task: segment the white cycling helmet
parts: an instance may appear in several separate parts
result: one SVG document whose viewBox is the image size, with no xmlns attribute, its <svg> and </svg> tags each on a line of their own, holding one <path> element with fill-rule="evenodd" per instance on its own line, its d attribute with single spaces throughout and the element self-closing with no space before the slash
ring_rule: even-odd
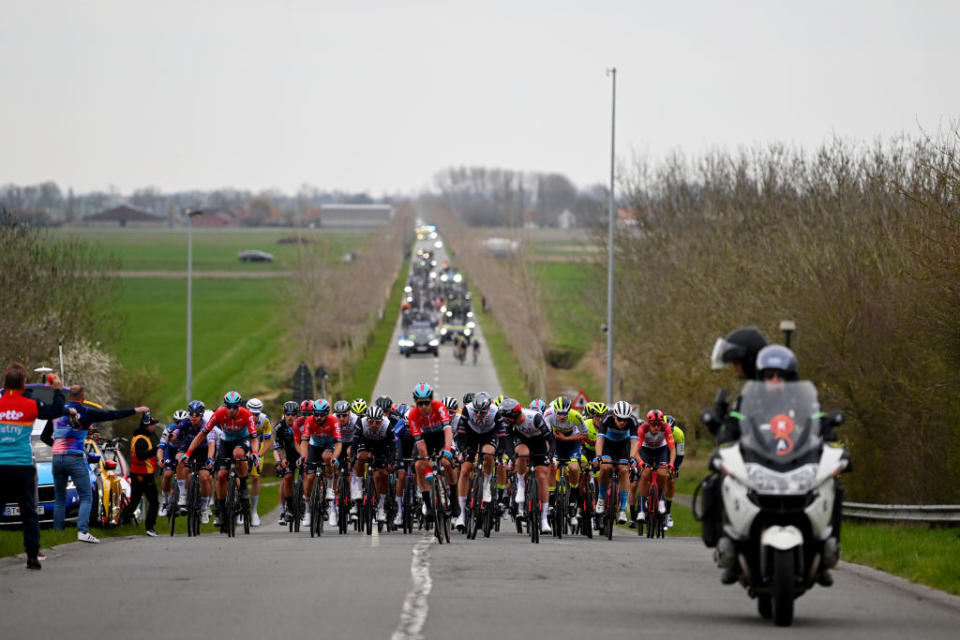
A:
<svg viewBox="0 0 960 640">
<path fill-rule="evenodd" d="M 260 414 L 263 408 L 263 402 L 257 398 L 251 398 L 246 404 L 246 408 L 251 411 L 255 415 Z"/>
<path fill-rule="evenodd" d="M 182 410 L 176 410 L 173 414 L 173 420 L 178 422 L 187 418 L 189 414 L 186 410 L 180 409 Z"/>
<path fill-rule="evenodd" d="M 622 400 L 615 403 L 612 409 L 613 415 L 617 418 L 624 420 L 629 419 L 632 415 L 632 409 L 629 403 Z"/>
</svg>

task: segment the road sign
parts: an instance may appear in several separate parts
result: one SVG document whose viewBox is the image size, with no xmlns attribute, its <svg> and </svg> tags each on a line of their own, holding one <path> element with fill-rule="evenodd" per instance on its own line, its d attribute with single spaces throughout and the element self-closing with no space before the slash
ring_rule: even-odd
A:
<svg viewBox="0 0 960 640">
<path fill-rule="evenodd" d="M 572 403 L 572 408 L 579 411 L 583 410 L 586 406 L 589 400 L 585 393 L 581 389 L 575 398 Z"/>
<path fill-rule="evenodd" d="M 294 374 L 293 379 L 293 399 L 297 402 L 301 402 L 306 399 L 313 399 L 314 393 L 314 379 L 310 369 L 305 362 L 301 362 Z"/>
</svg>

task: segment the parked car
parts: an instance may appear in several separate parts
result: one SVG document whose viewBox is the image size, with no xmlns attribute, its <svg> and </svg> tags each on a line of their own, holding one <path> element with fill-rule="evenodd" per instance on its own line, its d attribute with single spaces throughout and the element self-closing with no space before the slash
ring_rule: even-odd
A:
<svg viewBox="0 0 960 640">
<path fill-rule="evenodd" d="M 440 341 L 434 332 L 428 329 L 417 329 L 412 331 L 400 339 L 399 344 L 401 354 L 407 357 L 414 353 L 431 353 L 438 358 Z"/>
<path fill-rule="evenodd" d="M 238 253 L 238 259 L 242 262 L 273 262 L 273 255 L 259 250 L 244 250 L 239 252 Z"/>
</svg>

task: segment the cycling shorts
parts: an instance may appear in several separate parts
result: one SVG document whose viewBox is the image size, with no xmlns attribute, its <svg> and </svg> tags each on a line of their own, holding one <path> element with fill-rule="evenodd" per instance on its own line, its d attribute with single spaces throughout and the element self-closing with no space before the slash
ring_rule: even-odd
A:
<svg viewBox="0 0 960 640">
<path fill-rule="evenodd" d="M 576 461 L 580 458 L 581 444 L 579 441 L 566 441 L 556 440 L 556 457 L 559 459 L 564 459 Z"/>
<path fill-rule="evenodd" d="M 169 448 L 164 449 L 163 468 L 164 470 L 169 469 L 174 469 L 177 464 L 176 455 L 179 451 Z"/>
<path fill-rule="evenodd" d="M 437 431 L 422 433 L 422 439 L 426 446 L 428 457 L 444 450 L 445 444 L 445 434 L 443 428 Z"/>
<path fill-rule="evenodd" d="M 398 468 L 403 469 L 406 465 L 403 459 L 411 459 L 415 457 L 415 441 L 411 438 L 401 438 L 399 441 L 399 445 L 397 448 L 397 454 L 396 463 Z"/>
<path fill-rule="evenodd" d="M 618 441 L 613 441 L 604 439 L 602 456 L 609 456 L 614 462 L 625 461 L 629 459 L 631 439 L 627 439 Z"/>
<path fill-rule="evenodd" d="M 480 434 L 468 429 L 466 433 L 461 435 L 458 446 L 466 461 L 472 461 L 483 446 L 490 445 L 496 449 L 498 439 L 496 431 Z"/>
<path fill-rule="evenodd" d="M 251 450 L 249 439 L 235 441 L 219 441 L 216 452 L 215 469 L 227 469 L 229 466 L 229 462 L 233 457 L 233 452 L 236 447 L 241 447 L 245 455 L 249 455 Z"/>
<path fill-rule="evenodd" d="M 669 448 L 665 446 L 657 448 L 653 448 L 642 446 L 640 449 L 640 457 L 646 465 L 653 468 L 666 467 L 669 463 Z"/>
<path fill-rule="evenodd" d="M 341 469 L 344 469 L 351 465 L 355 457 L 355 447 L 353 443 L 347 444 L 347 443 L 342 444 L 341 453 L 337 460 Z"/>
<path fill-rule="evenodd" d="M 549 466 L 549 443 L 545 437 L 539 437 L 530 439 L 526 439 L 521 437 L 513 437 L 514 450 L 518 445 L 524 445 L 528 448 L 530 457 L 529 461 L 531 466 Z"/>
<path fill-rule="evenodd" d="M 370 466 L 372 470 L 377 470 L 385 468 L 391 461 L 390 457 L 391 449 L 385 444 L 374 445 L 368 444 L 362 447 L 358 447 L 358 454 L 361 452 L 368 452 L 372 457 L 372 461 L 370 461 Z"/>
<path fill-rule="evenodd" d="M 323 453 L 327 451 L 333 452 L 335 443 L 331 443 L 323 446 L 308 445 L 308 452 L 306 464 L 306 472 L 310 474 L 314 474 L 317 472 L 317 468 L 323 463 Z"/>
</svg>

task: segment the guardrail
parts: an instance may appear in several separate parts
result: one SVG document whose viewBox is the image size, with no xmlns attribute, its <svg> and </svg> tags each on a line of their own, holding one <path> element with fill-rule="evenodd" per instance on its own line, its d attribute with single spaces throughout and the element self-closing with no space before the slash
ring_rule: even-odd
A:
<svg viewBox="0 0 960 640">
<path fill-rule="evenodd" d="M 890 521 L 913 521 L 933 523 L 960 523 L 960 505 L 893 505 L 844 502 L 842 509 L 843 517 Z"/>
</svg>

